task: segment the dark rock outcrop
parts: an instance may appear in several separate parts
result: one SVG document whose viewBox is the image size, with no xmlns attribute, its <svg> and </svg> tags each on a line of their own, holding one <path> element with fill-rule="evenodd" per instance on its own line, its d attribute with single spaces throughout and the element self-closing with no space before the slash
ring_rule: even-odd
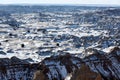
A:
<svg viewBox="0 0 120 80">
<path fill-rule="evenodd" d="M 2 51 L 0 51 L 1 56 L 2 55 L 6 55 L 6 53 Z"/>
</svg>

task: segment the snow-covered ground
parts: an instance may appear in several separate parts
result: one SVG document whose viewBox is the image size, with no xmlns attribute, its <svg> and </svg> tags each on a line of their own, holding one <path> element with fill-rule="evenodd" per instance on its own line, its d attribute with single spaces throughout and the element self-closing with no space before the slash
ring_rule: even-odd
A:
<svg viewBox="0 0 120 80">
<path fill-rule="evenodd" d="M 5 16 L 1 16 L 0 19 L 1 19 L 0 24 L 0 50 L 5 52 L 7 54 L 0 54 L 0 58 L 10 58 L 13 56 L 15 56 L 21 59 L 26 59 L 30 58 L 35 62 L 39 62 L 45 58 L 50 56 L 53 55 L 60 54 L 60 52 L 62 52 L 81 55 L 81 57 L 83 57 L 82 55 L 85 49 L 89 48 L 93 48 L 107 52 L 109 52 L 109 47 L 114 46 L 120 46 L 120 33 L 119 35 L 120 29 L 120 21 L 119 23 L 120 15 L 118 14 L 114 15 L 111 10 L 111 14 L 107 13 L 107 9 L 104 10 L 103 8 L 101 9 L 81 10 L 72 12 L 68 10 L 68 12 L 61 13 L 61 11 L 56 13 L 57 12 L 51 11 L 42 12 L 16 13 L 10 13 L 9 17 Z"/>
</svg>

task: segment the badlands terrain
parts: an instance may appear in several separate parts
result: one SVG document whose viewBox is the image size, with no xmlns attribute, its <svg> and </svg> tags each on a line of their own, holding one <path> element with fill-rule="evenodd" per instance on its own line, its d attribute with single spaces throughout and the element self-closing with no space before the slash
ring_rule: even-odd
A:
<svg viewBox="0 0 120 80">
<path fill-rule="evenodd" d="M 0 80 L 40 80 L 66 80 L 67 76 L 71 78 L 71 80 L 78 80 L 74 75 L 80 76 L 83 73 L 77 72 L 80 74 L 73 74 L 77 70 L 81 70 L 85 68 L 87 71 L 93 71 L 89 73 L 99 75 L 100 79 L 93 79 L 96 80 L 120 80 L 120 7 L 103 7 L 81 6 L 36 6 L 32 5 L 28 6 L 17 6 L 13 5 L 9 6 L 0 6 Z M 79 80 L 84 79 L 83 77 Z M 36 75 L 39 74 L 39 76 Z"/>
</svg>

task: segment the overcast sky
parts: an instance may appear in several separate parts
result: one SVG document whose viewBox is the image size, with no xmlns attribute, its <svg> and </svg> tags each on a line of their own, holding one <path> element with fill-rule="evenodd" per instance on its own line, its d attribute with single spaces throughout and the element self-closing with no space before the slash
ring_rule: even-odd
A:
<svg viewBox="0 0 120 80">
<path fill-rule="evenodd" d="M 27 4 L 103 4 L 106 5 L 104 4 L 111 5 L 120 5 L 120 0 L 0 0 L 0 4 L 24 4 L 22 3 Z"/>
</svg>

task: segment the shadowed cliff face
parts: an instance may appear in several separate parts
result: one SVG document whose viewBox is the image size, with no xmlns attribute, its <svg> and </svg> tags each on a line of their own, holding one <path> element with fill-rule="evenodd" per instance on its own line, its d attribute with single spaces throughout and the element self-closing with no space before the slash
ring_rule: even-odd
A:
<svg viewBox="0 0 120 80">
<path fill-rule="evenodd" d="M 35 73 L 36 67 L 38 64 L 31 64 L 26 61 L 18 59 L 19 58 L 13 57 L 11 59 L 7 58 L 4 58 L 0 59 L 0 80 L 32 80 L 33 76 L 34 71 Z"/>
</svg>

